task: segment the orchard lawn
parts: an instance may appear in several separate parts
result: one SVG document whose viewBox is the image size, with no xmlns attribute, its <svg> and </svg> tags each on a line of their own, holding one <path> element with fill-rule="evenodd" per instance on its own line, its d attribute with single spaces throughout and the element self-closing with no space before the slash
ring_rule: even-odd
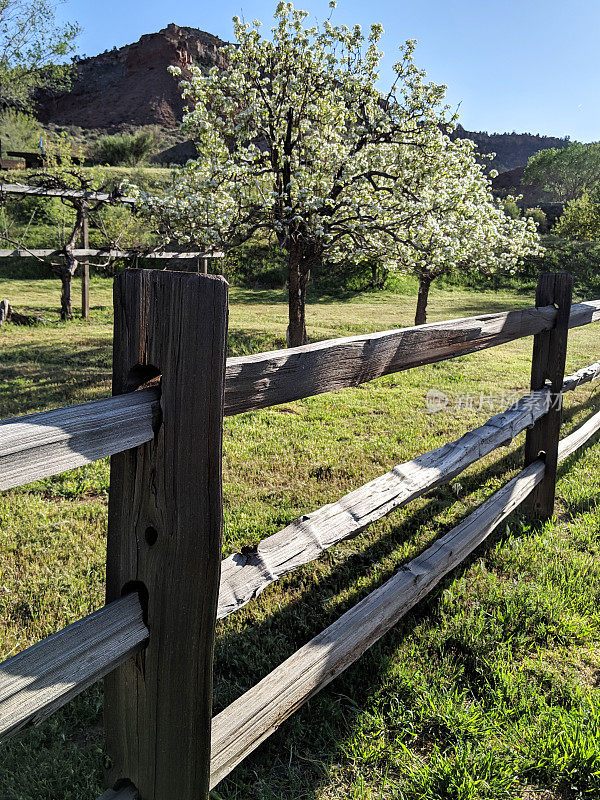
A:
<svg viewBox="0 0 600 800">
<path fill-rule="evenodd" d="M 409 800 L 541 799 L 600 797 L 600 517 L 599 508 L 600 443 L 596 440 L 561 465 L 555 519 L 540 527 L 515 514 L 482 548 L 351 668 L 305 706 L 212 792 L 215 800 L 345 800 L 349 798 Z M 532 339 L 384 378 L 361 387 L 227 419 L 224 432 L 225 554 L 255 543 L 301 515 L 335 499 L 400 462 L 457 437 L 507 405 L 511 394 L 528 390 Z M 445 531 L 454 526 L 518 470 L 522 460 L 522 437 L 512 446 L 485 458 L 448 486 L 437 489 L 269 588 L 260 598 L 219 625 L 215 671 L 215 705 L 218 712 Z M 0 658 L 5 658 L 102 605 L 109 464 L 105 461 L 0 495 Z M 0 328 L 0 418 L 106 396 L 110 391 L 112 314 L 110 281 L 95 278 L 91 286 L 92 321 L 66 324 L 57 321 L 58 281 L 0 280 L 0 295 L 17 308 L 39 312 L 50 321 L 39 328 Z M 42 725 L 0 745 L 0 797 L 6 800 L 95 800 L 102 788 L 101 688 L 97 685 Z M 342 300 L 313 296 L 307 316 L 311 340 L 409 325 L 414 315 L 415 289 L 407 284 L 406 294 L 365 294 Z M 243 354 L 284 346 L 287 302 L 282 292 L 231 290 L 230 354 Z M 531 305 L 531 294 L 433 289 L 429 314 L 431 321 Z M 590 326 L 570 332 L 569 372 L 599 358 L 600 328 Z M 594 384 L 567 397 L 565 434 L 599 409 Z M 424 397 L 434 387 L 451 398 L 451 411 L 428 415 Z M 456 408 L 454 401 L 468 393 L 478 398 L 473 408 Z M 494 403 L 478 411 L 480 394 Z"/>
</svg>

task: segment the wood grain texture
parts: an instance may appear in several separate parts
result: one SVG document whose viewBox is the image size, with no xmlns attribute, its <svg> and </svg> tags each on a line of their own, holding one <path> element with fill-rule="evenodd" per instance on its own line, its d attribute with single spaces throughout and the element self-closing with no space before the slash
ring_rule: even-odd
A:
<svg viewBox="0 0 600 800">
<path fill-rule="evenodd" d="M 112 457 L 107 550 L 107 602 L 118 596 L 126 585 L 143 586 L 147 593 L 149 643 L 139 658 L 120 667 L 105 679 L 106 750 L 111 762 L 107 783 L 110 787 L 128 779 L 147 800 L 208 800 L 212 695 L 212 664 L 221 555 L 222 523 L 221 447 L 227 323 L 227 284 L 222 278 L 188 273 L 129 269 L 115 280 L 114 393 L 127 392 L 131 373 L 147 370 L 161 373 L 161 422 L 151 443 Z"/>
<path fill-rule="evenodd" d="M 137 594 L 130 594 L 118 600 L 25 650 L 0 664 L 0 740 L 5 738 L 31 723 L 39 723 L 82 691 L 139 651 L 148 636 L 148 631 L 143 621 L 141 605 Z"/>
<path fill-rule="evenodd" d="M 557 307 L 557 315 L 554 327 L 549 331 L 539 333 L 534 336 L 531 376 L 531 391 L 537 391 L 547 386 L 552 394 L 552 401 L 546 414 L 539 418 L 531 429 L 527 431 L 525 446 L 525 466 L 542 456 L 546 466 L 544 479 L 532 494 L 528 501 L 529 510 L 542 520 L 552 516 L 554 509 L 559 440 L 562 421 L 562 394 L 567 347 L 573 285 L 573 277 L 568 273 L 542 272 L 539 277 L 536 293 L 536 306 L 546 307 L 550 302 Z"/>
<path fill-rule="evenodd" d="M 317 558 L 327 549 L 342 540 L 356 535 L 370 524 L 456 476 L 470 465 L 501 446 L 509 444 L 514 438 L 546 413 L 550 396 L 549 391 L 543 390 L 524 397 L 506 411 L 493 417 L 482 426 L 467 433 L 459 439 L 402 464 L 334 502 L 298 519 L 278 532 L 260 542 L 254 552 L 236 553 L 222 561 L 217 618 L 224 618 L 243 606 L 282 576 Z"/>
<path fill-rule="evenodd" d="M 589 441 L 600 429 L 600 413 L 599 411 L 572 433 L 560 441 L 558 452 L 558 463 L 565 459 Z"/>
<path fill-rule="evenodd" d="M 141 444 L 153 438 L 152 421 L 158 407 L 156 390 L 144 390 L 122 396 L 7 420 L 0 422 L 0 490 L 4 490 L 68 470 Z M 224 414 L 230 415 L 282 401 L 281 396 L 289 377 L 282 381 L 277 375 L 278 366 L 271 360 L 272 352 L 255 356 L 229 359 L 227 363 Z M 312 350 L 297 349 L 276 352 L 284 373 L 288 376 L 311 369 Z M 600 300 L 571 306 L 571 328 L 600 320 Z M 321 348 L 319 359 L 332 358 L 324 355 L 328 349 L 344 349 L 346 340 L 337 339 L 306 346 Z M 334 388 L 356 384 L 356 371 L 353 367 L 346 375 L 338 370 Z M 580 383 L 597 378 L 598 364 L 584 368 L 590 371 L 574 379 Z M 367 364 L 358 379 L 358 383 L 368 380 L 371 368 Z M 557 313 L 552 307 L 549 316 L 544 312 L 542 320 L 536 319 L 537 326 Z M 254 373 L 250 388 L 246 379 L 240 379 L 240 373 L 249 376 L 248 368 Z M 363 340 L 370 337 L 354 337 L 349 345 L 352 350 L 357 346 L 353 339 Z M 316 392 L 329 390 L 322 379 Z M 395 336 L 403 331 L 392 331 L 377 337 Z M 257 395 L 244 395 L 245 391 L 256 390 Z M 526 329 L 522 335 L 529 335 L 533 331 Z M 438 324 L 452 327 L 453 322 Z M 435 337 L 441 332 L 436 327 Z"/>
<path fill-rule="evenodd" d="M 228 359 L 225 400 L 226 414 L 235 414 L 360 384 L 381 376 L 488 348 L 548 329 L 554 324 L 556 309 L 551 306 L 544 309 L 527 309 L 453 320 L 363 335 L 323 341 L 299 347 Z"/>
<path fill-rule="evenodd" d="M 575 372 L 570 375 L 565 377 L 562 388 L 563 393 L 577 389 L 580 386 L 586 383 L 596 381 L 600 376 L 600 360 Z"/>
<path fill-rule="evenodd" d="M 569 318 L 569 329 L 584 326 L 588 324 L 600 321 L 600 299 L 596 299 L 571 305 L 571 310 Z"/>
<path fill-rule="evenodd" d="M 220 781 L 306 701 L 329 683 L 355 661 L 437 585 L 441 579 L 457 566 L 524 500 L 543 477 L 544 466 L 543 462 L 534 462 L 484 503 L 466 519 L 417 557 L 401 568 L 397 574 L 343 615 L 339 619 L 284 662 L 256 685 L 214 718 L 211 767 L 211 788 Z"/>
<path fill-rule="evenodd" d="M 118 397 L 109 398 L 45 412 L 0 421 L 0 490 L 4 490 L 68 470 L 139 445 L 153 438 L 153 421 L 158 410 L 159 389 L 151 388 Z"/>
<path fill-rule="evenodd" d="M 551 329 L 556 322 L 557 310 L 551 304 L 544 308 L 531 308 L 429 324 L 371 334 L 324 341 L 299 347 L 228 359 L 225 398 L 225 415 L 231 415 L 266 407 L 360 384 L 381 376 L 478 351 Z M 600 320 L 600 300 L 572 305 L 569 327 L 578 327 Z"/>
</svg>

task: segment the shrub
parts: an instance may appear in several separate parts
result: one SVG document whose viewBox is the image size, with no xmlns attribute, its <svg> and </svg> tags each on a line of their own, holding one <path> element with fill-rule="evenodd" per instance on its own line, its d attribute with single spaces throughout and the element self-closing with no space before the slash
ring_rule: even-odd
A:
<svg viewBox="0 0 600 800">
<path fill-rule="evenodd" d="M 506 200 L 503 205 L 504 212 L 509 218 L 514 219 L 518 219 L 521 213 L 519 208 L 515 201 L 511 200 Z"/>
<path fill-rule="evenodd" d="M 28 114 L 12 109 L 6 109 L 0 113 L 0 137 L 2 144 L 2 154 L 6 155 L 7 151 L 37 151 L 39 144 L 41 130 L 36 120 Z"/>
<path fill-rule="evenodd" d="M 94 152 L 94 159 L 99 163 L 115 166 L 123 165 L 135 166 L 147 160 L 152 153 L 157 147 L 159 142 L 159 134 L 154 130 L 147 130 L 132 134 L 126 133 L 102 137 L 97 143 Z"/>
<path fill-rule="evenodd" d="M 548 229 L 548 222 L 546 214 L 541 208 L 536 207 L 525 210 L 525 216 L 534 220 L 537 226 L 539 233 L 546 233 Z"/>
<path fill-rule="evenodd" d="M 562 215 L 554 226 L 553 232 L 558 236 L 584 241 L 595 241 L 600 239 L 600 208 L 597 193 L 584 192 L 580 197 L 568 203 Z"/>
<path fill-rule="evenodd" d="M 575 284 L 575 292 L 578 297 L 583 298 L 597 297 L 600 293 L 600 242 L 594 241 L 573 241 L 552 235 L 543 237 L 545 253 L 537 259 L 526 262 L 526 267 L 533 268 L 537 271 L 542 270 L 558 271 L 565 270 L 573 273 Z"/>
</svg>

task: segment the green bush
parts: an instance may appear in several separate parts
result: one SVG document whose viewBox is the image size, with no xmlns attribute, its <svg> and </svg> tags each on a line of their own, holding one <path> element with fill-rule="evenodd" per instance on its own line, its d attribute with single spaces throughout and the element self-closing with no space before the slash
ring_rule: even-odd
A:
<svg viewBox="0 0 600 800">
<path fill-rule="evenodd" d="M 123 165 L 130 166 L 135 166 L 147 160 L 159 144 L 159 134 L 153 130 L 146 130 L 131 134 L 126 133 L 104 137 L 97 142 L 94 151 L 94 159 L 97 163 L 115 166 Z"/>
<path fill-rule="evenodd" d="M 590 242 L 564 239 L 554 235 L 544 236 L 542 242 L 545 248 L 545 253 L 528 261 L 524 267 L 535 277 L 540 270 L 560 271 L 564 270 L 574 274 L 574 287 L 576 296 L 582 299 L 600 296 L 600 242 L 596 241 Z"/>
<path fill-rule="evenodd" d="M 562 215 L 554 226 L 554 233 L 558 236 L 584 241 L 595 241 L 600 239 L 600 206 L 597 192 L 592 193 L 584 192 L 580 197 L 568 203 Z"/>
<path fill-rule="evenodd" d="M 508 200 L 503 203 L 503 208 L 504 212 L 509 218 L 514 219 L 519 219 L 521 212 L 518 206 L 513 200 Z"/>
<path fill-rule="evenodd" d="M 12 109 L 6 109 L 0 113 L 0 137 L 2 145 L 0 154 L 5 156 L 8 151 L 38 151 L 41 132 L 38 122 L 28 114 Z"/>
<path fill-rule="evenodd" d="M 547 232 L 548 228 L 548 222 L 546 213 L 539 207 L 531 208 L 525 211 L 525 216 L 534 220 L 537 226 L 538 232 L 542 234 Z"/>
</svg>

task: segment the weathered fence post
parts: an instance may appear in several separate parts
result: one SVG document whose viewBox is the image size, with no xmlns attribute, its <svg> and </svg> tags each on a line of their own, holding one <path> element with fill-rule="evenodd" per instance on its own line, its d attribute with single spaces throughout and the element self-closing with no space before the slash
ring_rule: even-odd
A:
<svg viewBox="0 0 600 800">
<path fill-rule="evenodd" d="M 542 520 L 551 517 L 554 511 L 558 450 L 562 417 L 562 384 L 564 379 L 570 311 L 572 299 L 573 276 L 566 272 L 542 272 L 539 277 L 536 295 L 536 307 L 555 305 L 558 310 L 555 326 L 550 330 L 534 336 L 531 381 L 531 391 L 537 391 L 549 384 L 551 391 L 549 410 L 527 431 L 525 449 L 525 466 L 529 465 L 543 453 L 545 464 L 544 480 L 534 489 L 527 502 L 530 511 Z"/>
<path fill-rule="evenodd" d="M 127 270 L 115 280 L 114 394 L 130 391 L 154 376 L 161 376 L 160 418 L 156 420 L 154 441 L 112 458 L 107 557 L 107 602 L 135 589 L 147 606 L 147 622 L 150 632 L 148 647 L 105 679 L 105 719 L 109 785 L 113 787 L 130 780 L 145 800 L 204 800 L 208 798 L 212 701 L 212 665 L 221 554 L 222 524 L 221 454 L 228 287 L 223 278 L 159 270 Z"/>
</svg>

